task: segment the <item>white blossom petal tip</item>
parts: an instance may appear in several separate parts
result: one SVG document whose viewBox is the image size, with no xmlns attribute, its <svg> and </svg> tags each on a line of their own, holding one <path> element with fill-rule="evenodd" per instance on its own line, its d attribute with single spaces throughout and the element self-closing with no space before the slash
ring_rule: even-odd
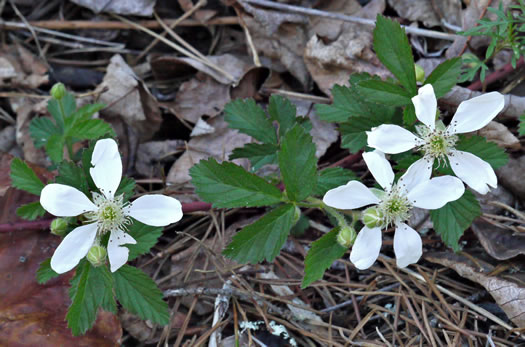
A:
<svg viewBox="0 0 525 347">
<path fill-rule="evenodd" d="M 134 218 L 143 223 L 152 226 L 165 226 L 180 220 L 183 216 L 181 203 L 175 198 L 157 194 L 140 196 L 139 198 L 132 202 L 129 208 L 129 215 Z"/>
<path fill-rule="evenodd" d="M 407 151 L 415 147 L 421 140 L 409 131 L 397 125 L 389 124 L 383 124 L 371 131 L 367 132 L 367 138 L 368 146 L 389 154 L 395 154 Z"/>
<path fill-rule="evenodd" d="M 470 187 L 474 190 L 481 194 L 485 194 L 491 191 L 489 187 L 496 188 L 497 186 L 497 177 L 492 167 L 488 163 L 471 153 L 454 150 L 448 158 L 452 169 L 456 176 L 458 177 Z"/>
<path fill-rule="evenodd" d="M 117 143 L 112 139 L 103 139 L 96 142 L 93 152 L 91 162 L 93 166 L 90 170 L 91 176 L 95 184 L 108 199 L 112 199 L 120 183 L 122 175 L 122 163 Z"/>
<path fill-rule="evenodd" d="M 364 160 L 368 168 L 374 177 L 376 181 L 380 184 L 383 189 L 388 190 L 390 189 L 394 180 L 394 173 L 392 169 L 390 164 L 382 152 L 376 150 L 372 152 L 366 152 L 362 154 Z"/>
<path fill-rule="evenodd" d="M 380 251 L 382 243 L 382 234 L 380 228 L 369 228 L 365 226 L 360 231 L 357 236 L 350 255 L 350 260 L 356 268 L 363 270 L 369 268 L 376 260 Z"/>
<path fill-rule="evenodd" d="M 56 272 L 60 274 L 70 271 L 78 264 L 81 259 L 85 257 L 93 244 L 97 233 L 97 223 L 92 223 L 85 225 L 76 228 L 65 237 L 55 251 L 51 259 L 51 268 Z"/>
<path fill-rule="evenodd" d="M 95 211 L 97 208 L 88 198 L 84 193 L 73 187 L 61 184 L 48 184 L 42 189 L 40 197 L 40 202 L 43 208 L 48 212 L 56 216 L 63 217 L 70 217 L 77 216 L 86 212 Z"/>
<path fill-rule="evenodd" d="M 427 84 L 418 89 L 418 94 L 412 98 L 412 102 L 414 106 L 417 119 L 427 126 L 433 131 L 435 128 L 436 118 L 437 102 L 432 84 Z"/>
<path fill-rule="evenodd" d="M 344 185 L 330 190 L 323 196 L 323 202 L 327 205 L 339 209 L 354 209 L 373 204 L 379 203 L 380 201 L 372 191 L 359 181 L 351 181 Z"/>
<path fill-rule="evenodd" d="M 396 225 L 394 237 L 394 250 L 396 258 L 396 263 L 399 268 L 403 268 L 411 264 L 417 263 L 422 254 L 422 241 L 420 235 L 413 229 L 403 222 Z"/>
<path fill-rule="evenodd" d="M 128 261 L 129 254 L 129 250 L 127 247 L 123 247 L 123 245 L 128 244 L 136 244 L 136 240 L 128 234 L 121 230 L 115 230 L 111 232 L 109 240 L 107 249 L 111 272 L 115 272 Z"/>
<path fill-rule="evenodd" d="M 505 100 L 503 95 L 497 92 L 490 92 L 468 100 L 464 101 L 459 105 L 448 129 L 449 133 L 465 133 L 475 131 L 480 129 L 487 125 L 491 120 L 495 118 L 500 111 L 505 107 Z"/>
<path fill-rule="evenodd" d="M 417 207 L 430 210 L 442 208 L 447 203 L 458 199 L 463 195 L 465 188 L 461 180 L 456 177 L 447 175 L 433 178 L 431 180 L 425 181 L 415 186 L 412 190 L 408 192 L 407 197 L 412 204 Z"/>
</svg>

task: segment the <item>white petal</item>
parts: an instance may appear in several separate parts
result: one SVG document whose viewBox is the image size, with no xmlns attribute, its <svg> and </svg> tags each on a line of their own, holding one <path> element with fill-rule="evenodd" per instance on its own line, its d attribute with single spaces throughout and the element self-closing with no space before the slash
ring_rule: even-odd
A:
<svg viewBox="0 0 525 347">
<path fill-rule="evenodd" d="M 436 129 L 435 128 L 437 105 L 437 101 L 434 92 L 434 90 L 431 84 L 427 84 L 418 89 L 418 94 L 412 98 L 412 102 L 415 108 L 415 113 L 418 120 L 420 121 L 432 130 Z"/>
<path fill-rule="evenodd" d="M 375 179 L 384 190 L 390 190 L 394 179 L 394 173 L 392 169 L 390 164 L 382 152 L 376 150 L 372 152 L 366 152 L 362 154 L 364 160 L 368 168 L 372 174 Z"/>
<path fill-rule="evenodd" d="M 129 250 L 127 247 L 123 247 L 120 245 L 129 244 L 136 244 L 136 240 L 126 233 L 121 230 L 112 230 L 110 236 L 107 249 L 111 272 L 115 272 L 123 265 L 127 262 L 129 254 Z"/>
<path fill-rule="evenodd" d="M 165 226 L 178 221 L 182 218 L 182 207 L 180 202 L 174 198 L 157 194 L 155 195 L 148 195 L 142 196 L 132 202 L 129 211 L 130 216 L 145 224 L 153 226 Z"/>
<path fill-rule="evenodd" d="M 351 181 L 344 185 L 330 190 L 323 196 L 323 202 L 327 205 L 339 209 L 354 209 L 373 204 L 377 204 L 381 201 L 365 185 L 357 181 Z"/>
<path fill-rule="evenodd" d="M 379 150 L 385 153 L 394 154 L 405 152 L 415 147 L 421 140 L 409 131 L 397 125 L 389 124 L 383 124 L 376 128 L 373 128 L 372 131 L 367 132 L 368 140 L 368 146 Z"/>
<path fill-rule="evenodd" d="M 89 170 L 95 184 L 108 199 L 112 199 L 120 183 L 122 175 L 122 163 L 117 143 L 111 139 L 103 139 L 98 141 L 95 145 L 91 161 L 91 163 L 94 167 Z"/>
<path fill-rule="evenodd" d="M 357 236 L 350 255 L 350 260 L 356 268 L 363 270 L 369 268 L 376 260 L 380 251 L 382 243 L 381 228 L 369 228 L 365 226 L 360 231 Z"/>
<path fill-rule="evenodd" d="M 51 268 L 57 273 L 61 274 L 71 270 L 78 264 L 81 259 L 85 257 L 93 244 L 97 233 L 97 223 L 92 223 L 85 225 L 76 228 L 65 237 L 55 251 L 51 259 Z"/>
<path fill-rule="evenodd" d="M 433 163 L 433 159 L 429 159 L 424 157 L 418 160 L 411 165 L 407 170 L 403 176 L 399 179 L 398 186 L 400 186 L 407 192 L 411 191 L 415 186 L 422 182 L 429 180 L 431 176 Z"/>
<path fill-rule="evenodd" d="M 422 182 L 409 191 L 407 197 L 412 204 L 417 207 L 430 210 L 441 208 L 448 202 L 457 200 L 463 195 L 465 188 L 463 183 L 457 177 L 447 176 L 434 177 L 430 180 Z"/>
<path fill-rule="evenodd" d="M 457 176 L 471 188 L 481 194 L 485 194 L 490 190 L 489 186 L 493 188 L 497 188 L 497 177 L 492 167 L 488 163 L 476 156 L 468 152 L 453 150 L 450 156 L 448 156 L 451 168 Z"/>
<path fill-rule="evenodd" d="M 504 107 L 505 102 L 503 95 L 497 92 L 492 92 L 461 102 L 449 126 L 449 133 L 465 133 L 479 130 L 489 123 Z"/>
<path fill-rule="evenodd" d="M 93 211 L 97 210 L 97 206 L 90 201 L 84 193 L 73 187 L 61 184 L 48 184 L 42 189 L 40 197 L 40 202 L 43 208 L 48 212 L 56 216 L 63 217 L 68 217 L 77 216 L 88 211 Z"/>
<path fill-rule="evenodd" d="M 394 238 L 394 250 L 396 257 L 396 263 L 399 268 L 403 268 L 418 261 L 422 254 L 422 241 L 420 235 L 413 229 L 404 223 L 397 223 Z"/>
</svg>

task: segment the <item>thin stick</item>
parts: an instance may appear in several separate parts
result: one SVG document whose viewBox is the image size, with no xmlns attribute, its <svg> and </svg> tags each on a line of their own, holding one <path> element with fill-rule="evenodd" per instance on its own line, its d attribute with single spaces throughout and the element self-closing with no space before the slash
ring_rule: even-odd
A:
<svg viewBox="0 0 525 347">
<path fill-rule="evenodd" d="M 14 1 L 10 0 L 9 2 L 16 14 L 22 21 L 26 27 L 31 33 L 35 41 L 35 43 L 39 52 L 40 57 L 44 60 L 45 64 L 49 66 L 47 62 L 43 51 L 38 38 L 34 29 L 18 9 L 15 4 Z"/>
<path fill-rule="evenodd" d="M 290 12 L 294 12 L 312 16 L 316 16 L 360 24 L 371 26 L 375 26 L 375 20 L 368 19 L 336 13 L 290 5 L 275 2 L 266 0 L 237 0 L 239 1 L 253 4 L 261 6 Z M 459 37 L 458 35 L 417 28 L 406 26 L 402 26 L 405 30 L 408 33 L 416 35 L 452 41 Z"/>
</svg>

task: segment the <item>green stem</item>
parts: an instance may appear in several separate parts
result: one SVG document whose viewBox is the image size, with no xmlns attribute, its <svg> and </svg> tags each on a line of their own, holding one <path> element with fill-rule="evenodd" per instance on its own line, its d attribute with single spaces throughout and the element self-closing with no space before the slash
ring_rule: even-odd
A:
<svg viewBox="0 0 525 347">
<path fill-rule="evenodd" d="M 334 217 L 337 221 L 339 227 L 344 228 L 350 230 L 351 234 L 352 244 L 357 236 L 353 227 L 358 218 L 355 217 L 359 214 L 353 211 L 351 212 L 353 221 L 351 226 L 349 226 L 343 214 L 335 209 L 331 207 L 326 205 L 322 200 L 316 198 L 310 197 L 305 200 L 311 202 L 312 205 L 322 210 L 326 213 Z"/>
</svg>

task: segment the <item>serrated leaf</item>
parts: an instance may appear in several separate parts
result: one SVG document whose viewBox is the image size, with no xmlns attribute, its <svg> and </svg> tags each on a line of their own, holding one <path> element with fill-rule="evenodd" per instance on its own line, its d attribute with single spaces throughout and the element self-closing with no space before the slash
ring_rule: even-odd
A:
<svg viewBox="0 0 525 347">
<path fill-rule="evenodd" d="M 35 219 L 43 216 L 46 212 L 41 205 L 39 201 L 34 202 L 23 205 L 16 210 L 16 214 L 20 217 L 27 220 L 35 220 Z"/>
<path fill-rule="evenodd" d="M 192 184 L 196 187 L 195 191 L 206 202 L 212 203 L 214 208 L 255 207 L 275 204 L 281 201 L 281 193 L 278 188 L 270 184 L 263 179 L 255 175 L 248 172 L 243 168 L 230 162 L 224 162 L 220 164 L 214 159 L 201 160 L 201 161 L 190 169 L 190 175 L 192 178 Z"/>
<path fill-rule="evenodd" d="M 479 202 L 471 191 L 466 190 L 462 197 L 457 200 L 448 203 L 440 209 L 430 211 L 430 215 L 436 232 L 440 235 L 445 244 L 450 247 L 455 251 L 459 251 L 460 249 L 458 242 L 463 233 L 481 213 L 481 208 Z"/>
<path fill-rule="evenodd" d="M 58 168 L 58 175 L 55 180 L 56 183 L 62 184 L 74 187 L 85 194 L 86 196 L 91 197 L 88 185 L 84 171 L 82 169 L 72 162 L 67 161 L 63 161 Z"/>
<path fill-rule="evenodd" d="M 461 58 L 453 58 L 445 61 L 438 65 L 426 79 L 424 84 L 432 84 L 437 99 L 443 96 L 451 90 L 458 82 L 459 77 L 461 73 L 461 69 L 462 63 Z"/>
<path fill-rule="evenodd" d="M 268 112 L 272 120 L 279 122 L 279 136 L 283 136 L 294 124 L 296 120 L 296 106 L 291 102 L 287 99 L 282 96 L 274 94 L 269 98 Z"/>
<path fill-rule="evenodd" d="M 308 217 L 307 217 L 303 214 L 301 214 L 298 221 L 293 226 L 290 232 L 292 236 L 297 237 L 302 236 L 310 226 L 310 221 Z"/>
<path fill-rule="evenodd" d="M 49 138 L 53 135 L 59 135 L 60 131 L 50 118 L 46 117 L 36 117 L 31 120 L 29 127 L 30 134 L 36 148 L 39 148 L 45 145 Z"/>
<path fill-rule="evenodd" d="M 318 173 L 317 184 L 314 194 L 318 196 L 322 196 L 329 190 L 338 187 L 347 183 L 352 180 L 356 180 L 357 176 L 350 170 L 338 167 L 331 168 L 327 168 L 322 170 Z"/>
<path fill-rule="evenodd" d="M 169 324 L 170 318 L 167 304 L 163 299 L 162 293 L 150 277 L 140 270 L 134 267 L 127 265 L 123 265 L 120 269 L 112 274 L 115 282 L 115 292 L 118 299 L 124 308 L 133 313 L 137 314 L 140 318 L 164 325 Z"/>
<path fill-rule="evenodd" d="M 44 260 L 40 265 L 36 275 L 37 275 L 37 282 L 40 284 L 44 284 L 50 280 L 59 276 L 60 274 L 57 273 L 53 270 L 52 269 L 50 265 L 51 258 Z"/>
<path fill-rule="evenodd" d="M 339 130 L 341 134 L 341 147 L 349 149 L 351 153 L 356 153 L 367 145 L 367 138 L 366 131 L 372 130 L 370 128 L 376 127 L 384 123 L 380 120 L 369 117 L 353 117 L 350 121 L 346 123 L 342 123 Z"/>
<path fill-rule="evenodd" d="M 103 277 L 101 268 L 92 267 L 88 261 L 83 261 L 77 268 L 75 276 L 71 281 L 70 295 L 72 299 L 72 303 L 68 310 L 66 317 L 69 326 L 72 331 L 73 335 L 77 336 L 84 333 L 93 326 L 96 318 L 98 309 L 101 305 L 106 293 L 106 289 L 107 283 Z"/>
<path fill-rule="evenodd" d="M 287 195 L 290 200 L 299 202 L 309 196 L 315 188 L 317 178 L 316 173 L 317 168 L 316 147 L 312 140 L 312 138 L 301 125 L 296 125 L 288 131 L 282 139 L 281 145 L 281 149 L 278 153 L 278 158 L 279 166 L 286 190 Z"/>
<path fill-rule="evenodd" d="M 97 139 L 105 135 L 109 135 L 116 136 L 110 124 L 101 119 L 87 119 L 89 120 L 78 121 L 73 124 L 71 128 L 66 131 L 66 136 L 69 136 L 80 139 Z"/>
<path fill-rule="evenodd" d="M 252 166 L 252 170 L 256 171 L 263 166 L 269 164 L 273 164 L 277 163 L 277 152 L 279 148 L 277 145 L 271 144 L 260 144 L 250 143 L 241 148 L 235 148 L 229 158 L 231 160 L 239 158 L 248 158 L 250 161 Z"/>
<path fill-rule="evenodd" d="M 45 149 L 47 154 L 53 163 L 60 163 L 63 159 L 64 143 L 64 139 L 62 135 L 53 135 L 48 138 L 46 145 L 45 143 Z"/>
<path fill-rule="evenodd" d="M 128 227 L 127 233 L 135 239 L 137 243 L 135 244 L 126 244 L 125 246 L 130 250 L 128 258 L 128 261 L 134 260 L 136 258 L 141 255 L 148 253 L 153 246 L 157 243 L 158 239 L 162 234 L 163 227 L 155 227 L 144 224 L 134 219 L 132 224 Z"/>
<path fill-rule="evenodd" d="M 270 119 L 266 115 L 263 109 L 257 105 L 253 99 L 242 100 L 238 99 L 228 103 L 224 108 L 225 116 L 225 120 L 228 124 L 230 128 L 236 129 L 264 143 L 268 143 L 277 144 L 277 137 L 275 129 Z"/>
<path fill-rule="evenodd" d="M 80 121 L 91 119 L 92 116 L 97 112 L 107 106 L 104 104 L 98 103 L 94 103 L 96 104 L 88 104 L 81 107 L 76 110 L 70 117 L 76 119 Z"/>
<path fill-rule="evenodd" d="M 406 35 L 405 30 L 400 27 L 400 24 L 381 15 L 377 15 L 376 26 L 373 33 L 374 49 L 379 60 L 385 65 L 407 90 L 412 96 L 417 94 L 417 87 L 415 74 L 414 61 L 410 44 Z"/>
<path fill-rule="evenodd" d="M 371 80 L 366 80 L 359 83 L 359 92 L 369 101 L 380 103 L 392 106 L 402 106 L 411 104 L 411 94 L 401 87 L 395 84 L 389 82 L 378 80 Z"/>
<path fill-rule="evenodd" d="M 336 228 L 324 235 L 319 239 L 311 244 L 311 248 L 308 252 L 305 259 L 305 275 L 301 287 L 304 288 L 323 277 L 324 272 L 332 265 L 334 261 L 341 258 L 348 249 L 340 245 L 337 241 L 337 236 L 340 228 Z"/>
<path fill-rule="evenodd" d="M 53 117 L 59 129 L 64 129 L 65 126 L 64 121 L 67 117 L 75 112 L 76 108 L 76 104 L 74 96 L 67 92 L 61 100 L 57 100 L 53 98 L 49 100 L 47 108 L 49 112 Z"/>
<path fill-rule="evenodd" d="M 405 126 L 410 126 L 414 124 L 417 120 L 417 117 L 415 113 L 415 109 L 413 105 L 414 104 L 410 104 L 405 107 L 403 111 L 403 122 Z"/>
<path fill-rule="evenodd" d="M 129 200 L 132 196 L 134 192 L 136 184 L 135 180 L 129 177 L 125 176 L 123 176 L 121 181 L 115 193 L 115 196 L 118 196 L 122 194 L 124 195 L 124 201 L 125 201 Z"/>
<path fill-rule="evenodd" d="M 250 263 L 254 264 L 266 260 L 270 262 L 278 255 L 288 236 L 293 223 L 295 211 L 295 206 L 290 204 L 286 204 L 275 209 L 259 219 L 254 223 L 244 228 L 234 236 L 232 241 L 222 253 L 227 257 L 233 259 L 240 263 Z"/>
<path fill-rule="evenodd" d="M 521 136 L 525 135 L 525 112 L 524 114 L 520 116 L 519 121 L 520 121 L 519 126 L 518 132 L 520 136 Z"/>
<path fill-rule="evenodd" d="M 23 190 L 32 194 L 36 195 L 40 195 L 41 191 L 45 185 L 37 176 L 31 168 L 24 162 L 18 158 L 14 158 L 12 161 L 10 174 L 12 186 L 18 189 Z"/>
<path fill-rule="evenodd" d="M 492 142 L 488 142 L 485 138 L 477 135 L 473 135 L 469 137 L 460 134 L 460 138 L 456 146 L 457 150 L 469 152 L 477 156 L 485 161 L 491 165 L 493 169 L 497 169 L 507 164 L 509 158 L 506 152 L 500 147 L 496 144 Z"/>
</svg>

